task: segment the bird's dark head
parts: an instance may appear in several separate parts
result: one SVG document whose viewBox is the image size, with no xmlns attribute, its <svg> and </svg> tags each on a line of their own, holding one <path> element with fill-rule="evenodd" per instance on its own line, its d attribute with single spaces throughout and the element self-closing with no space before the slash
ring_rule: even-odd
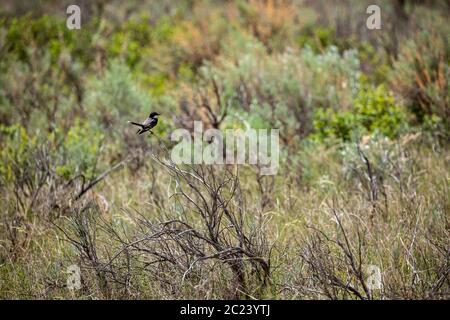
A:
<svg viewBox="0 0 450 320">
<path fill-rule="evenodd" d="M 149 116 L 151 118 L 155 118 L 160 115 L 159 113 L 155 112 L 151 112 Z"/>
</svg>

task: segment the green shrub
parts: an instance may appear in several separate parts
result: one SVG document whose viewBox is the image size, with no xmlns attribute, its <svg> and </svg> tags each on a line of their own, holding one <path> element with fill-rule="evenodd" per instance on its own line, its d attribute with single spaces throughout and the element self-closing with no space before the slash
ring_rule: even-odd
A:
<svg viewBox="0 0 450 320">
<path fill-rule="evenodd" d="M 107 48 L 108 55 L 112 58 L 122 58 L 132 69 L 139 62 L 143 54 L 143 51 L 147 50 L 151 40 L 151 28 L 148 22 L 133 20 L 129 20 L 117 31 L 112 34 L 111 39 L 108 43 Z"/>
<path fill-rule="evenodd" d="M 86 94 L 86 109 L 89 111 L 90 117 L 103 124 L 105 128 L 111 128 L 119 122 L 124 123 L 128 120 L 133 120 L 126 118 L 132 115 L 139 114 L 146 115 L 151 110 L 151 96 L 138 86 L 129 68 L 124 64 L 116 60 L 112 60 L 109 67 L 104 74 L 91 80 L 88 85 L 89 89 Z"/>
<path fill-rule="evenodd" d="M 384 193 L 384 184 L 389 179 L 393 179 L 394 184 L 408 184 L 404 177 L 412 170 L 413 160 L 409 155 L 410 149 L 409 144 L 413 142 L 418 136 L 417 134 L 409 134 L 396 141 L 394 141 L 383 135 L 374 133 L 357 142 L 358 147 L 353 143 L 344 143 L 340 149 L 340 153 L 342 164 L 342 171 L 345 179 L 353 180 L 353 186 L 360 184 L 367 193 L 372 193 L 370 197 L 372 201 L 381 196 L 380 192 Z M 371 167 L 370 170 L 371 178 L 369 175 L 368 163 Z"/>
<path fill-rule="evenodd" d="M 0 185 L 4 185 L 16 178 L 14 172 L 15 167 L 25 167 L 27 162 L 31 161 L 30 157 L 37 144 L 36 138 L 30 137 L 22 126 L 18 125 L 6 126 L 0 125 L 0 131 L 1 137 L 0 144 L 1 148 L 0 153 Z"/>
<path fill-rule="evenodd" d="M 172 37 L 174 30 L 171 20 L 168 18 L 162 18 L 152 25 L 150 19 L 147 15 L 143 15 L 138 18 L 131 19 L 122 24 L 118 29 L 114 31 L 107 41 L 106 48 L 107 55 L 111 59 L 119 59 L 127 64 L 133 71 L 143 60 L 152 59 L 155 47 L 161 43 L 166 42 Z"/>
<path fill-rule="evenodd" d="M 450 57 L 450 41 L 448 36 L 450 31 L 447 18 L 435 12 L 420 11 L 420 17 L 418 11 L 418 25 L 414 35 L 403 43 L 398 56 L 389 75 L 389 79 L 393 90 L 403 97 L 406 106 L 415 116 L 416 123 L 423 124 L 432 116 L 441 118 L 444 130 L 448 131 L 450 127 Z"/>
<path fill-rule="evenodd" d="M 9 23 L 4 23 L 7 28 L 5 40 L 5 45 L 8 53 L 16 57 L 20 60 L 24 62 L 30 61 L 34 56 L 33 50 L 37 50 L 42 52 L 49 51 L 53 63 L 57 61 L 60 54 L 65 50 L 69 51 L 76 57 L 82 59 L 83 62 L 88 63 L 92 60 L 90 56 L 91 47 L 92 33 L 87 26 L 75 32 L 67 28 L 64 19 L 59 18 L 52 16 L 44 15 L 38 18 L 34 19 L 29 15 L 25 15 L 20 17 L 12 19 Z"/>
<path fill-rule="evenodd" d="M 352 108 L 344 111 L 336 110 L 329 108 L 324 109 L 320 108 L 315 112 L 314 119 L 315 137 L 321 140 L 331 137 L 343 140 L 351 140 L 355 134 L 360 135 L 368 133 L 377 132 L 391 138 L 397 136 L 406 124 L 407 117 L 399 105 L 395 101 L 391 93 L 387 91 L 384 86 L 381 85 L 375 88 L 367 87 L 361 89 L 355 99 Z"/>
<path fill-rule="evenodd" d="M 40 147 L 46 145 L 48 149 L 46 157 L 48 161 L 57 174 L 64 178 L 72 178 L 80 174 L 84 175 L 87 179 L 94 177 L 102 168 L 102 164 L 99 160 L 101 153 L 101 148 L 104 137 L 101 130 L 89 124 L 82 124 L 77 120 L 73 126 L 66 132 L 62 129 L 56 128 L 51 134 L 47 135 L 38 132 L 32 135 L 26 132 L 25 128 L 19 125 L 7 126 L 0 126 L 0 132 L 2 136 L 0 157 L 1 161 L 0 168 L 1 183 L 9 182 L 14 178 L 18 178 L 14 174 L 14 170 L 19 169 L 23 171 L 29 170 L 31 172 L 38 170 L 39 165 L 33 157 L 40 150 Z"/>
<path fill-rule="evenodd" d="M 311 119 L 314 108 L 321 107 L 334 107 L 338 109 L 344 109 L 350 106 L 359 87 L 359 64 L 356 51 L 347 51 L 340 55 L 336 47 L 331 47 L 321 54 L 316 54 L 309 46 L 300 51 L 288 50 L 282 54 L 269 54 L 265 48 L 258 42 L 253 41 L 246 44 L 239 54 L 235 53 L 234 59 L 221 58 L 216 65 L 208 64 L 201 69 L 202 78 L 207 82 L 213 79 L 220 84 L 223 105 L 228 105 L 230 114 L 237 114 L 241 117 L 257 119 L 260 125 L 265 123 L 265 127 L 280 128 L 282 138 L 286 143 L 310 133 L 312 128 Z"/>
<path fill-rule="evenodd" d="M 82 174 L 88 179 L 95 177 L 102 168 L 102 164 L 99 160 L 101 153 L 101 149 L 104 139 L 104 135 L 100 128 L 93 126 L 88 123 L 83 124 L 79 121 L 75 121 L 75 124 L 70 128 L 66 134 L 57 130 L 51 135 L 50 140 L 55 140 L 59 146 L 57 151 L 58 165 L 56 168 L 56 173 L 65 178 L 70 178 Z"/>
<path fill-rule="evenodd" d="M 310 47 L 314 52 L 319 53 L 328 47 L 337 44 L 336 37 L 336 33 L 334 29 L 320 26 L 316 27 L 311 26 L 304 29 L 297 39 L 297 42 L 300 47 Z"/>
</svg>

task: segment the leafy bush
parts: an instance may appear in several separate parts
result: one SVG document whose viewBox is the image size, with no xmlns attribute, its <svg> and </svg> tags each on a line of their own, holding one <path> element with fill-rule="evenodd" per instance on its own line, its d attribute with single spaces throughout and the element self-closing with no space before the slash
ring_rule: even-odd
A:
<svg viewBox="0 0 450 320">
<path fill-rule="evenodd" d="M 315 112 L 314 119 L 315 137 L 321 140 L 332 137 L 344 140 L 351 140 L 354 135 L 361 135 L 369 133 L 378 132 L 388 137 L 394 137 L 398 135 L 405 126 L 407 118 L 401 107 L 396 103 L 392 94 L 385 90 L 384 86 L 381 85 L 375 88 L 370 87 L 361 89 L 355 98 L 354 103 L 351 109 L 342 111 L 329 108 L 325 109 L 319 109 Z"/>
<path fill-rule="evenodd" d="M 88 123 L 83 124 L 78 121 L 76 121 L 66 134 L 57 131 L 51 135 L 50 140 L 55 139 L 57 140 L 64 139 L 59 141 L 59 148 L 58 152 L 60 165 L 56 167 L 56 173 L 66 178 L 71 178 L 80 175 L 84 175 L 87 179 L 91 179 L 97 175 L 102 166 L 102 165 L 99 161 L 102 143 L 104 139 L 104 133 L 100 128 L 93 126 Z"/>
<path fill-rule="evenodd" d="M 260 41 L 270 50 L 283 48 L 292 36 L 294 21 L 298 14 L 294 4 L 289 1 L 281 1 L 271 0 L 265 1 L 251 0 L 247 2 L 241 1 L 238 2 L 238 9 L 242 18 L 244 27 Z M 299 23 L 298 19 L 296 22 Z"/>
<path fill-rule="evenodd" d="M 101 168 L 102 164 L 99 161 L 101 149 L 101 145 L 104 138 L 101 130 L 88 124 L 81 124 L 80 121 L 75 121 L 75 124 L 66 132 L 58 128 L 46 137 L 42 134 L 35 135 L 31 135 L 26 132 L 25 128 L 19 125 L 7 126 L 0 127 L 0 131 L 3 137 L 1 144 L 2 149 L 0 155 L 2 162 L 0 166 L 0 174 L 2 185 L 10 182 L 15 178 L 14 171 L 19 169 L 33 172 L 39 169 L 33 157 L 39 150 L 42 145 L 52 149 L 52 153 L 45 156 L 57 174 L 66 179 L 72 178 L 81 174 L 89 179 L 95 176 Z"/>
<path fill-rule="evenodd" d="M 221 47 L 221 41 L 227 32 L 228 26 L 220 11 L 216 10 L 212 10 L 209 12 L 199 9 L 196 12 L 197 18 L 180 22 L 174 30 L 173 39 L 173 44 L 179 49 L 176 54 L 181 62 L 188 63 L 195 68 L 200 67 L 205 60 L 213 60 L 220 51 Z"/>
<path fill-rule="evenodd" d="M 335 47 L 328 48 L 323 54 L 316 54 L 308 47 L 300 51 L 288 50 L 284 53 L 270 55 L 264 47 L 258 42 L 249 42 L 240 54 L 236 54 L 235 59 L 220 59 L 216 65 L 208 64 L 201 69 L 202 79 L 207 82 L 212 80 L 218 83 L 222 93 L 221 98 L 229 110 L 228 114 L 234 114 L 245 119 L 258 119 L 259 125 L 269 126 L 281 129 L 282 139 L 286 142 L 305 136 L 311 132 L 311 118 L 314 107 L 332 107 L 338 109 L 344 109 L 349 106 L 359 86 L 358 80 L 360 75 L 358 58 L 355 51 L 347 51 L 341 56 Z"/>
<path fill-rule="evenodd" d="M 297 42 L 300 47 L 308 47 L 312 48 L 315 52 L 319 53 L 326 49 L 326 48 L 337 44 L 336 37 L 336 33 L 334 29 L 320 26 L 319 27 L 307 26 L 297 38 Z"/>
<path fill-rule="evenodd" d="M 56 62 L 61 52 L 68 50 L 75 56 L 85 62 L 89 62 L 91 60 L 89 51 L 92 38 L 92 33 L 85 28 L 76 33 L 72 32 L 66 27 L 65 20 L 52 16 L 44 15 L 33 20 L 29 14 L 18 18 L 14 18 L 9 22 L 4 24 L 7 28 L 6 36 L 5 40 L 8 53 L 15 56 L 20 60 L 24 62 L 29 61 L 33 54 L 33 49 L 45 52 L 47 49 L 50 53 L 51 61 Z"/>
<path fill-rule="evenodd" d="M 0 101 L 2 105 L 0 117 L 5 119 L 4 123 L 8 124 L 17 123 L 27 127 L 31 122 L 33 128 L 44 128 L 52 131 L 57 123 L 62 126 L 71 124 L 70 117 L 66 117 L 76 107 L 81 108 L 84 93 L 80 76 L 80 64 L 71 62 L 71 55 L 62 55 L 57 68 L 51 61 L 50 53 L 46 50 L 40 57 L 36 57 L 31 64 L 18 61 L 8 62 L 5 72 L 0 75 Z"/>
<path fill-rule="evenodd" d="M 0 154 L 1 161 L 0 166 L 0 185 L 5 185 L 8 183 L 12 182 L 15 177 L 14 174 L 14 164 L 20 167 L 24 167 L 26 162 L 30 160 L 30 156 L 37 143 L 36 139 L 29 136 L 26 132 L 24 128 L 19 125 L 7 126 L 0 126 L 0 131 L 2 138 L 0 142 L 1 149 Z"/>
<path fill-rule="evenodd" d="M 450 127 L 450 67 L 449 63 L 450 59 L 450 42 L 448 36 L 450 29 L 446 20 L 443 16 L 437 15 L 431 15 L 426 11 L 421 11 L 416 14 L 424 16 L 423 21 L 420 20 L 415 36 L 404 43 L 401 47 L 399 55 L 390 74 L 390 81 L 393 88 L 398 93 L 404 98 L 406 105 L 413 113 L 416 117 L 416 122 L 421 123 L 429 121 L 429 117 L 433 115 L 440 118 L 445 126 L 443 129 L 448 131 Z"/>
<path fill-rule="evenodd" d="M 131 114 L 147 114 L 151 108 L 151 96 L 139 87 L 135 82 L 132 74 L 130 70 L 126 65 L 113 59 L 104 74 L 99 77 L 92 79 L 89 85 L 90 90 L 86 94 L 86 108 L 91 116 L 99 122 L 106 128 L 111 128 L 119 122 L 126 123 Z"/>
<path fill-rule="evenodd" d="M 151 57 L 154 50 L 154 46 L 162 42 L 168 41 L 172 36 L 174 29 L 169 19 L 161 19 L 152 25 L 149 16 L 143 15 L 138 18 L 131 19 L 122 24 L 118 29 L 113 31 L 111 38 L 107 41 L 106 48 L 108 57 L 113 59 L 117 58 L 121 59 L 132 69 L 136 68 L 138 64 L 147 58 Z"/>
</svg>

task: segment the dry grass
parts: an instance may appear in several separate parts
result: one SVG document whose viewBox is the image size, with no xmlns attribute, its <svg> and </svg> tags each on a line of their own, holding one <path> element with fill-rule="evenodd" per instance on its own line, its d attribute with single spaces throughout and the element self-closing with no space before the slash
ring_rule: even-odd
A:
<svg viewBox="0 0 450 320">
<path fill-rule="evenodd" d="M 416 147 L 424 142 L 408 138 L 396 145 L 396 152 L 389 161 L 392 169 L 386 171 L 378 164 L 372 163 L 377 178 L 380 196 L 375 199 L 363 180 L 370 181 L 365 161 L 375 161 L 365 148 L 366 159 L 360 158 L 361 163 L 337 160 L 336 150 L 322 150 L 324 156 L 314 165 L 328 167 L 309 186 L 295 181 L 295 172 L 290 170 L 274 178 L 273 184 L 259 180 L 251 168 L 229 169 L 202 167 L 180 168 L 164 160 L 165 151 L 148 160 L 156 165 L 140 171 L 139 180 L 127 169 L 111 174 L 96 190 L 109 205 L 107 211 L 89 197 L 74 203 L 64 215 L 48 224 L 41 220 L 27 225 L 34 231 L 32 237 L 19 257 L 5 251 L 8 243 L 2 242 L 2 295 L 11 298 L 63 297 L 136 298 L 291 298 L 436 299 L 449 298 L 449 246 L 448 151 Z M 83 289 L 72 293 L 65 288 L 65 268 L 74 263 L 81 266 Z M 367 265 L 376 265 L 382 270 L 382 290 L 369 290 L 367 282 Z M 14 232 L 25 233 L 25 229 L 13 225 Z M 351 166 L 352 175 L 345 175 L 347 165 Z"/>
</svg>

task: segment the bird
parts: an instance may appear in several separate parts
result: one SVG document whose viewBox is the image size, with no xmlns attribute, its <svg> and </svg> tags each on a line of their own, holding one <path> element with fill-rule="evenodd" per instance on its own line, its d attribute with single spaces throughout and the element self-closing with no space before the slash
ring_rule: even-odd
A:
<svg viewBox="0 0 450 320">
<path fill-rule="evenodd" d="M 148 131 L 153 134 L 154 133 L 150 130 L 153 128 L 157 125 L 158 121 L 158 118 L 157 118 L 160 114 L 156 112 L 151 112 L 149 116 L 143 123 L 139 123 L 131 121 L 129 121 L 127 122 L 136 126 L 139 126 L 140 128 L 137 132 L 139 135 L 144 133 Z"/>
</svg>

